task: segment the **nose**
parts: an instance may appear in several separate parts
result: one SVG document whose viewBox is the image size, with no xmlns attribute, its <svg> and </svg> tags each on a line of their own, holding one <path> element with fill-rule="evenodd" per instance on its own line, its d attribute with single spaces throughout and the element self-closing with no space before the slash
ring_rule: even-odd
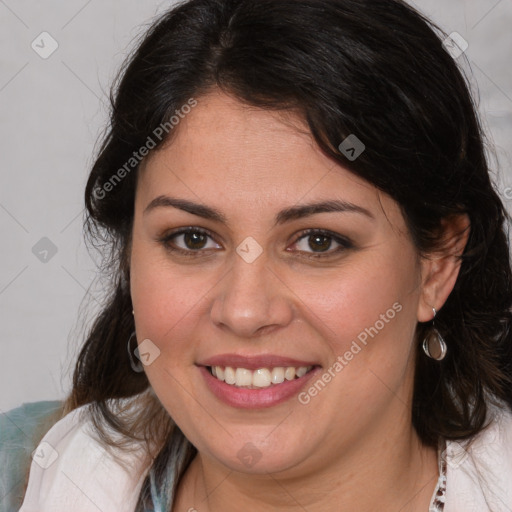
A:
<svg viewBox="0 0 512 512">
<path fill-rule="evenodd" d="M 210 313 L 212 322 L 221 329 L 228 330 L 238 337 L 251 338 L 265 334 L 286 326 L 292 321 L 294 312 L 293 304 L 291 299 L 292 293 L 271 267 L 263 254 L 250 264 L 236 254 L 232 268 L 224 277 L 216 288 L 217 293 L 214 298 Z"/>
</svg>

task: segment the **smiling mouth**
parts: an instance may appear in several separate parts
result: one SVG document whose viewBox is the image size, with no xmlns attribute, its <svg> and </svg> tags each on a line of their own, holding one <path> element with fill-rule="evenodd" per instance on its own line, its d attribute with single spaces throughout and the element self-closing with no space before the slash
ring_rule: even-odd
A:
<svg viewBox="0 0 512 512">
<path fill-rule="evenodd" d="M 209 373 L 218 380 L 234 387 L 250 389 L 260 389 L 278 385 L 283 383 L 301 378 L 314 369 L 314 366 L 288 367 L 260 368 L 254 371 L 244 368 L 240 368 L 216 366 L 207 366 Z"/>
</svg>

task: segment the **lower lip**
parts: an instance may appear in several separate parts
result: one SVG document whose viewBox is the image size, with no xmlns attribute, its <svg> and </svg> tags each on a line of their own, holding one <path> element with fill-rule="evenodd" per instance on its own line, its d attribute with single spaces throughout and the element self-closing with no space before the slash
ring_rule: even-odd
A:
<svg viewBox="0 0 512 512">
<path fill-rule="evenodd" d="M 277 385 L 271 384 L 268 388 L 254 389 L 242 388 L 227 384 L 214 377 L 206 367 L 201 366 L 199 369 L 204 378 L 207 385 L 216 397 L 223 402 L 233 407 L 246 409 L 265 408 L 271 407 L 284 402 L 297 394 L 320 369 L 318 366 L 302 377 L 290 381 L 286 381 Z"/>
</svg>

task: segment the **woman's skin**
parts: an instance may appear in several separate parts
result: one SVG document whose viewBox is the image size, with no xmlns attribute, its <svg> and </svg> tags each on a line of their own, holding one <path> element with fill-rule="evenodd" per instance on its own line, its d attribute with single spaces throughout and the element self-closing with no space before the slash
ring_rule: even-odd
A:
<svg viewBox="0 0 512 512">
<path fill-rule="evenodd" d="M 455 284 L 460 264 L 452 257 L 419 258 L 396 202 L 321 153 L 298 116 L 289 112 L 270 112 L 241 104 L 231 97 L 216 91 L 197 99 L 199 104 L 175 127 L 172 140 L 145 160 L 138 179 L 130 261 L 131 292 L 135 313 L 137 340 L 149 339 L 161 353 L 144 368 L 151 384 L 163 405 L 198 451 L 179 487 L 175 511 L 276 511 L 426 511 L 438 479 L 437 452 L 422 445 L 411 424 L 416 324 L 433 319 L 433 306 L 439 312 Z M 366 330 L 383 316 L 387 321 L 361 348 L 308 403 L 298 400 L 298 393 L 280 403 L 264 407 L 243 408 L 225 403 L 210 391 L 200 365 L 213 356 L 227 354 L 249 356 L 269 354 L 317 363 L 314 375 L 305 375 L 304 394 Z M 349 202 L 367 210 L 371 216 L 355 211 L 322 212 L 276 224 L 274 219 L 281 210 L 326 200 Z M 225 217 L 225 223 L 166 205 L 145 210 L 156 197 L 166 195 L 214 208 Z M 176 236 L 166 244 L 194 253 L 192 257 L 169 251 L 161 239 L 173 230 L 189 227 L 208 229 L 213 237 Z M 468 226 L 466 217 L 445 225 L 452 253 L 461 253 L 467 238 L 456 239 L 454 232 Z M 255 261 L 247 262 L 236 249 L 249 236 L 263 249 Z M 352 243 L 345 247 L 333 239 L 301 234 L 308 228 L 326 229 Z"/>
</svg>

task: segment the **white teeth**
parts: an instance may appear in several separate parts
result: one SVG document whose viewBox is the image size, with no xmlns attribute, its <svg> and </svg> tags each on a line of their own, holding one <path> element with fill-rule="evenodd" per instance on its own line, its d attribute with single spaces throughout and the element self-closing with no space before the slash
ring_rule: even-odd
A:
<svg viewBox="0 0 512 512">
<path fill-rule="evenodd" d="M 230 367 L 226 367 L 224 371 L 224 379 L 227 384 L 235 384 L 236 380 L 235 371 L 234 369 Z"/>
<path fill-rule="evenodd" d="M 296 369 L 296 374 L 299 378 L 303 376 L 307 373 L 307 368 L 305 367 L 300 367 Z"/>
<path fill-rule="evenodd" d="M 272 383 L 275 384 L 279 384 L 285 381 L 285 371 L 283 367 L 277 367 L 272 370 Z"/>
<path fill-rule="evenodd" d="M 285 371 L 285 379 L 288 380 L 293 380 L 295 377 L 295 368 L 293 367 L 287 367 Z"/>
<path fill-rule="evenodd" d="M 244 368 L 240 368 L 213 366 L 211 369 L 211 374 L 219 380 L 224 381 L 228 384 L 238 387 L 259 388 L 266 388 L 272 385 L 278 385 L 284 382 L 285 380 L 290 381 L 302 377 L 312 369 L 312 366 L 304 367 L 277 367 L 270 369 L 266 368 L 262 368 L 252 371 Z"/>
<path fill-rule="evenodd" d="M 271 373 L 268 369 L 264 368 L 263 369 L 259 369 L 254 372 L 252 376 L 252 384 L 253 386 L 262 388 L 271 386 Z"/>
<path fill-rule="evenodd" d="M 235 372 L 235 385 L 239 387 L 244 386 L 248 386 L 252 385 L 253 378 L 252 373 L 250 370 L 243 368 L 237 368 Z"/>
</svg>

